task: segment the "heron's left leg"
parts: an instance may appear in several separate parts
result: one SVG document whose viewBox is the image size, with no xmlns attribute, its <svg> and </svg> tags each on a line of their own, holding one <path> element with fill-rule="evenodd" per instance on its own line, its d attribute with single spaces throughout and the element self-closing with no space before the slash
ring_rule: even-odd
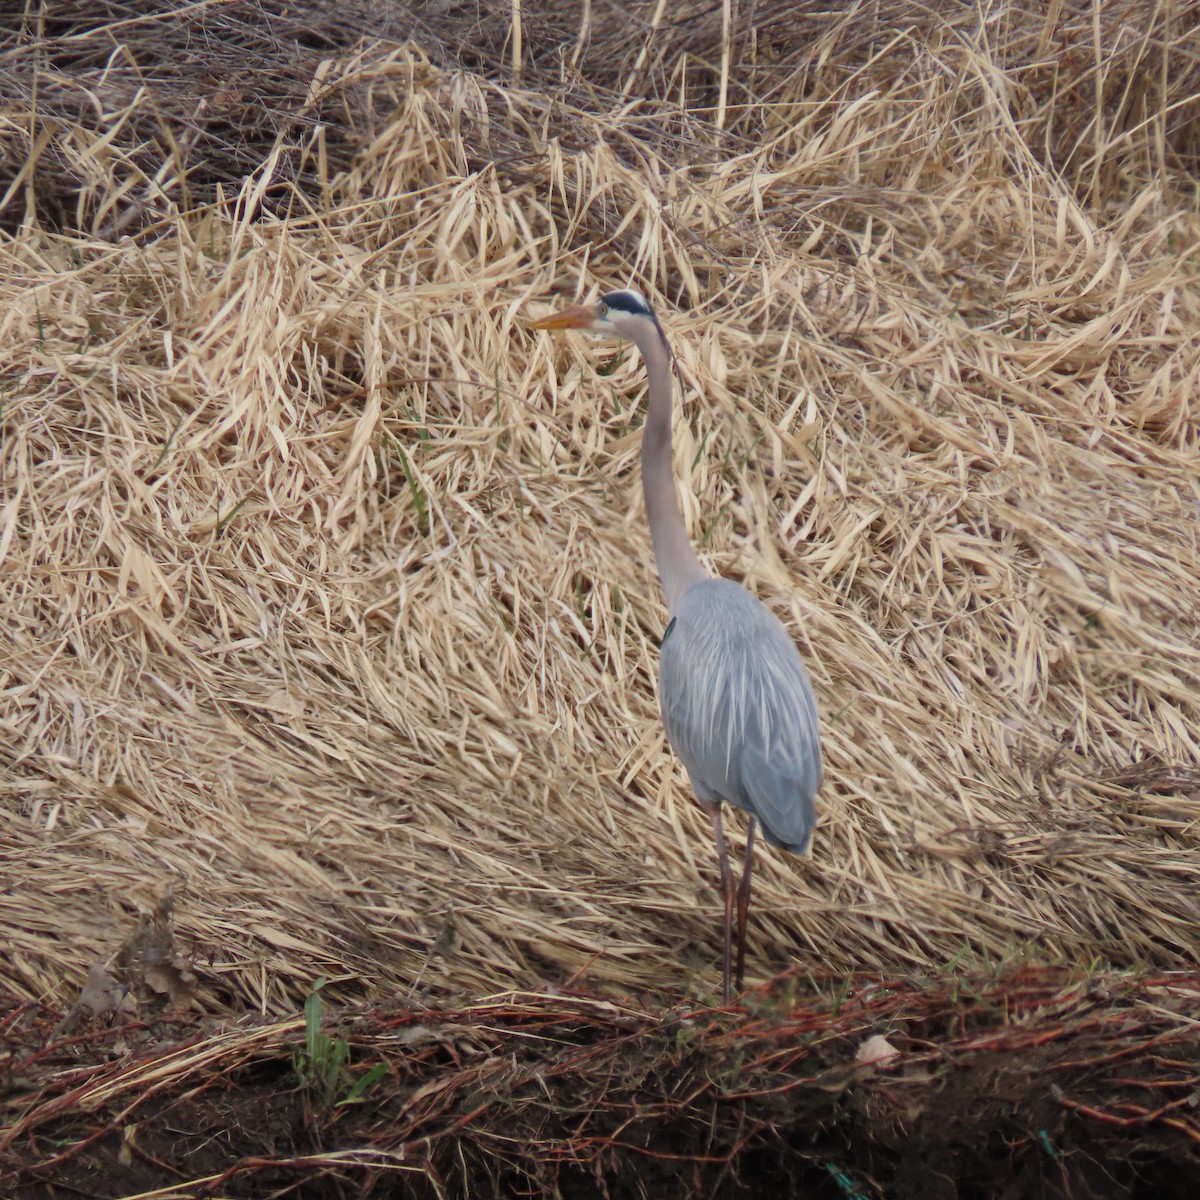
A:
<svg viewBox="0 0 1200 1200">
<path fill-rule="evenodd" d="M 746 944 L 746 931 L 752 883 L 752 869 L 756 827 L 756 820 L 752 815 L 749 820 L 749 827 L 746 845 L 745 858 L 741 880 L 737 893 L 737 922 L 738 942 L 735 983 L 736 988 L 740 992 L 743 986 Z"/>
</svg>

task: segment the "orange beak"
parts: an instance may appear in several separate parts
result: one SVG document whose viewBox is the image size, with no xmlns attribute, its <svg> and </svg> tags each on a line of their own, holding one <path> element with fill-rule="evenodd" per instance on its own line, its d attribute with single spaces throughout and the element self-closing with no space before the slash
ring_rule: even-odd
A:
<svg viewBox="0 0 1200 1200">
<path fill-rule="evenodd" d="M 596 309 L 594 305 L 579 305 L 567 309 L 547 317 L 532 322 L 530 328 L 540 330 L 579 329 L 589 329 L 596 319 Z"/>
</svg>

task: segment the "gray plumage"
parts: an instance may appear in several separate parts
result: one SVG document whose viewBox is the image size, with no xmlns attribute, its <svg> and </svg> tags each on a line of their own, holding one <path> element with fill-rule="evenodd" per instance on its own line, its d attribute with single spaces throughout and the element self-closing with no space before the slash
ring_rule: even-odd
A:
<svg viewBox="0 0 1200 1200">
<path fill-rule="evenodd" d="M 726 801 L 759 818 L 768 842 L 800 855 L 807 847 L 815 820 L 815 796 L 821 781 L 818 719 L 808 675 L 792 639 L 776 616 L 741 585 L 725 579 L 711 579 L 693 585 L 682 595 L 660 653 L 660 703 L 663 722 L 671 747 L 683 763 L 699 799 L 711 802 Z"/>
<path fill-rule="evenodd" d="M 536 329 L 582 329 L 635 342 L 642 354 L 649 378 L 649 400 L 642 441 L 642 484 L 655 557 L 670 617 L 661 649 L 659 703 L 668 740 L 687 769 L 697 800 L 712 821 L 720 868 L 725 915 L 723 995 L 730 998 L 733 909 L 736 896 L 738 928 L 737 985 L 742 985 L 756 820 L 761 821 L 767 841 L 798 854 L 806 850 L 815 821 L 815 796 L 821 781 L 820 742 L 816 707 L 807 673 L 793 641 L 779 620 L 753 595 L 735 582 L 708 577 L 695 554 L 676 503 L 671 453 L 672 386 L 669 349 L 662 329 L 644 296 L 625 289 L 534 323 Z M 750 816 L 744 872 L 735 893 L 720 816 L 722 801 L 744 809 Z"/>
</svg>

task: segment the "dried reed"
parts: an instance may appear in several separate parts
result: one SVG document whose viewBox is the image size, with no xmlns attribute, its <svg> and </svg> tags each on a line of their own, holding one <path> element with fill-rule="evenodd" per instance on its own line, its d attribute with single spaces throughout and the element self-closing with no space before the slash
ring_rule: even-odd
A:
<svg viewBox="0 0 1200 1200">
<path fill-rule="evenodd" d="M 1185 172 L 1196 164 L 1197 63 L 1184 43 L 1189 4 L 1094 5 L 1052 7 L 854 4 L 821 15 L 790 3 L 734 15 L 721 56 L 723 9 L 638 36 L 608 10 L 522 3 L 523 55 L 499 44 L 488 65 L 452 70 L 450 26 L 423 47 L 368 44 L 296 70 L 329 101 L 319 128 L 357 155 L 321 165 L 316 126 L 245 95 L 276 124 L 253 163 L 193 141 L 161 82 L 128 96 L 99 66 L 75 120 L 41 117 L 61 75 L 2 93 L 3 136 L 29 152 L 7 191 L 19 230 L 0 244 L 0 756 L 0 921 L 7 932 L 0 988 L 62 1003 L 172 881 L 180 881 L 176 934 L 199 961 L 204 1005 L 286 1013 L 320 974 L 333 994 L 485 991 L 585 978 L 606 991 L 712 986 L 719 928 L 709 836 L 659 730 L 653 684 L 662 614 L 636 482 L 641 368 L 628 356 L 528 335 L 523 324 L 556 294 L 634 282 L 655 299 L 677 352 L 684 395 L 676 455 L 688 521 L 714 569 L 745 581 L 792 626 L 811 665 L 824 716 L 828 777 L 812 860 L 762 852 L 748 962 L 758 978 L 795 963 L 895 971 L 961 956 L 1179 965 L 1197 957 L 1200 809 L 1197 414 L 1200 229 Z M 110 44 L 149 37 L 134 5 L 108 4 Z M 154 36 L 186 39 L 188 20 L 231 17 L 216 3 L 158 21 Z M 197 146 L 209 148 L 211 204 L 185 188 Z M 43 181 L 69 233 L 35 221 Z M 290 178 L 290 215 L 268 199 Z"/>
</svg>

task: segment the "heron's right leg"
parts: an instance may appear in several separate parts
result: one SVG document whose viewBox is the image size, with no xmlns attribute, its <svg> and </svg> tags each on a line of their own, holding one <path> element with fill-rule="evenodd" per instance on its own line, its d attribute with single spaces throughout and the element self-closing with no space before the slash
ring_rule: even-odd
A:
<svg viewBox="0 0 1200 1200">
<path fill-rule="evenodd" d="M 752 870 L 756 829 L 756 820 L 752 815 L 749 820 L 749 826 L 742 877 L 737 892 L 737 954 L 735 978 L 735 986 L 740 994 L 743 986 L 746 948 L 746 931 L 752 884 Z"/>
<path fill-rule="evenodd" d="M 722 898 L 724 903 L 723 991 L 724 1003 L 729 1004 L 731 996 L 732 942 L 735 889 L 733 875 L 730 867 L 722 825 L 719 802 L 698 801 L 709 814 L 713 826 L 720 868 Z"/>
</svg>

